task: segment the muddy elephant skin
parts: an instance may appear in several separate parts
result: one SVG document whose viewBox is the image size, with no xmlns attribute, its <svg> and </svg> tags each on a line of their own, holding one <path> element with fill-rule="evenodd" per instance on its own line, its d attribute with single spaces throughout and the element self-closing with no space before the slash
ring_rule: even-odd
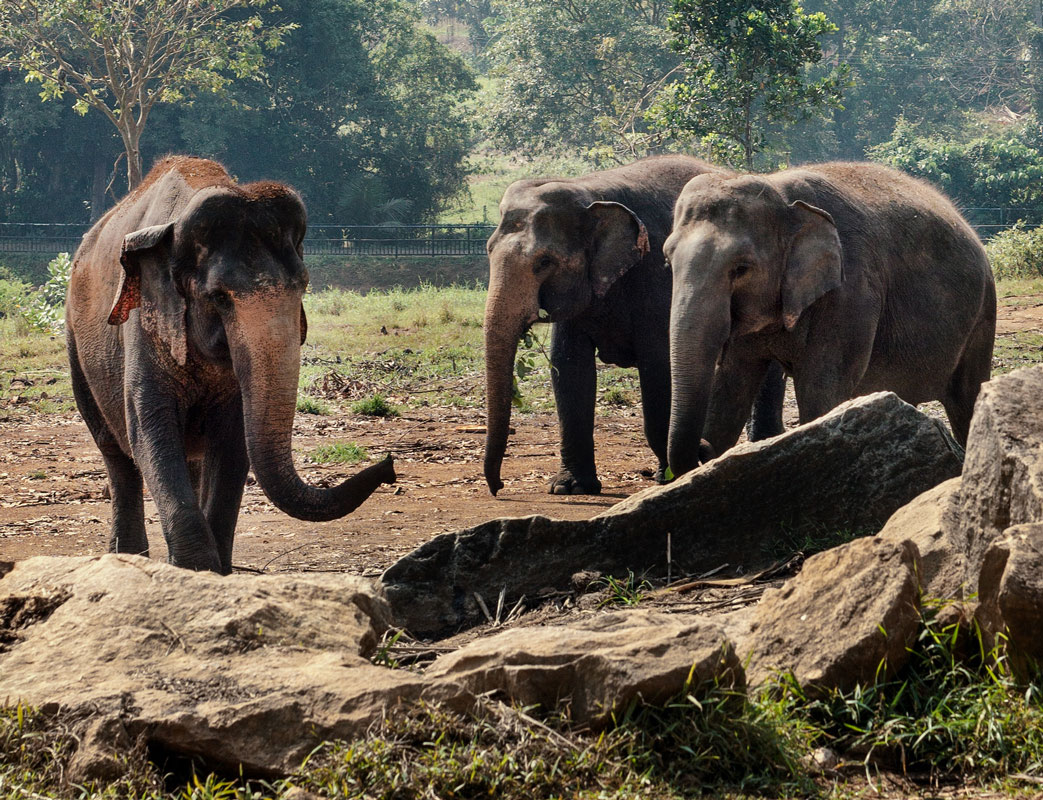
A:
<svg viewBox="0 0 1043 800">
<path fill-rule="evenodd" d="M 964 444 L 979 386 L 990 377 L 997 300 L 992 273 L 980 240 L 950 201 L 928 185 L 890 168 L 872 164 L 832 163 L 782 171 L 771 175 L 699 176 L 687 185 L 676 203 L 673 231 L 664 248 L 673 270 L 671 321 L 672 403 L 668 451 L 671 470 L 678 475 L 698 465 L 700 436 L 719 454 L 735 444 L 766 366 L 777 359 L 793 377 L 801 424 L 818 417 L 847 399 L 879 390 L 891 390 L 912 405 L 935 399 L 943 403 L 956 439 Z"/>
<path fill-rule="evenodd" d="M 560 428 L 561 464 L 549 487 L 555 494 L 595 494 L 601 491 L 594 458 L 594 426 L 596 383 L 595 355 L 605 363 L 638 368 L 646 439 L 658 461 L 660 478 L 665 468 L 670 387 L 668 337 L 671 279 L 663 261 L 662 246 L 671 228 L 673 203 L 689 178 L 718 169 L 698 159 L 678 155 L 648 158 L 621 167 L 572 178 L 543 178 L 518 181 L 507 188 L 500 204 L 501 222 L 488 241 L 490 273 L 485 319 L 487 430 L 484 471 L 489 490 L 495 495 L 502 487 L 501 468 L 508 439 L 516 349 L 520 336 L 536 321 L 552 322 L 550 356 L 552 382 Z M 781 371 L 773 400 L 766 405 L 780 421 L 761 425 L 761 437 L 781 430 Z"/>
<path fill-rule="evenodd" d="M 237 185 L 216 162 L 175 156 L 160 162 L 137 188 L 90 229 L 76 253 L 67 296 L 67 343 L 76 402 L 107 464 L 113 507 L 110 551 L 148 554 L 142 495 L 143 479 L 156 503 L 171 562 L 182 567 L 230 573 L 234 532 L 248 469 L 252 465 L 260 486 L 276 506 L 297 518 L 332 520 L 352 511 L 381 484 L 396 480 L 390 457 L 327 491 L 302 482 L 291 461 L 291 439 L 300 361 L 307 326 L 302 301 L 308 278 L 301 256 L 307 215 L 298 195 L 277 182 Z"/>
</svg>

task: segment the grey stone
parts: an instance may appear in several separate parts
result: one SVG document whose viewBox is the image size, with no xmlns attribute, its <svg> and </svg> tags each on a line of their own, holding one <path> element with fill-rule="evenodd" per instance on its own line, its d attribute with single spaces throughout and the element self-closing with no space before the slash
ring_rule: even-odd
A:
<svg viewBox="0 0 1043 800">
<path fill-rule="evenodd" d="M 321 739 L 361 736 L 396 702 L 419 698 L 428 685 L 417 675 L 376 666 L 368 661 L 390 616 L 378 584 L 346 575 L 221 576 L 187 571 L 141 557 L 108 555 L 90 558 L 34 558 L 16 563 L 0 580 L 0 699 L 23 702 L 79 722 L 76 732 L 82 744 L 72 760 L 72 780 L 109 777 L 118 769 L 115 756 L 144 738 L 153 749 L 199 758 L 214 768 L 266 775 L 291 772 Z M 468 703 L 466 694 L 446 685 L 426 697 L 451 703 Z"/>
<path fill-rule="evenodd" d="M 750 619 L 750 634 L 737 644 L 750 685 L 761 685 L 779 671 L 792 673 L 797 683 L 812 695 L 833 689 L 849 690 L 859 683 L 870 683 L 882 667 L 892 674 L 906 664 L 909 648 L 920 627 L 917 556 L 915 545 L 907 541 L 896 543 L 869 536 L 809 557 L 800 573 L 781 588 L 767 591 Z"/>
<path fill-rule="evenodd" d="M 561 521 L 538 517 L 493 520 L 473 528 L 436 537 L 389 568 L 382 578 L 397 623 L 416 635 L 440 635 L 474 624 L 482 618 L 473 594 L 495 599 L 504 587 L 511 606 L 523 595 L 531 598 L 546 587 L 568 590 L 573 574 L 586 569 L 619 576 L 630 570 L 665 574 L 666 536 L 670 533 L 675 571 L 703 572 L 726 564 L 753 569 L 770 562 L 789 538 L 831 530 L 876 532 L 895 511 L 921 493 L 960 473 L 962 452 L 941 425 L 889 393 L 879 393 L 844 403 L 825 416 L 772 439 L 741 445 L 667 486 L 647 489 L 588 521 Z"/>
<path fill-rule="evenodd" d="M 472 642 L 455 652 L 441 657 L 426 671 L 429 678 L 462 686 L 475 695 L 494 691 L 524 706 L 539 705 L 544 712 L 566 706 L 573 723 L 600 725 L 638 700 L 659 704 L 690 688 L 693 692 L 710 684 L 743 688 L 744 674 L 733 647 L 718 624 L 695 616 L 635 610 L 594 615 L 578 623 L 514 629 Z"/>
<path fill-rule="evenodd" d="M 993 379 L 982 386 L 971 425 L 963 474 L 957 526 L 954 532 L 954 541 L 966 554 L 965 577 L 967 594 L 976 592 L 986 550 L 1009 526 L 1043 521 L 1043 416 L 1040 412 L 1040 399 L 1043 394 L 1043 366 L 1019 370 Z"/>
<path fill-rule="evenodd" d="M 964 553 L 953 537 L 958 527 L 957 516 L 960 498 L 961 478 L 953 478 L 927 491 L 896 511 L 878 534 L 879 538 L 895 542 L 909 540 L 915 544 L 919 553 L 921 566 L 920 583 L 923 594 L 927 597 L 944 600 L 962 598 L 965 575 Z"/>
<path fill-rule="evenodd" d="M 991 543 L 984 556 L 979 581 L 979 600 L 976 617 L 984 636 L 986 648 L 998 646 L 1016 675 L 1022 678 L 1033 678 L 1043 663 L 1043 524 L 1025 524 L 1011 527 Z"/>
</svg>

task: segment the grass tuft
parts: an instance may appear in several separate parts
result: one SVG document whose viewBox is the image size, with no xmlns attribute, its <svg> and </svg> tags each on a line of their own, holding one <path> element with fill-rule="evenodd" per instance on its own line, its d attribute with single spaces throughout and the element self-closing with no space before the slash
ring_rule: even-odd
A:
<svg viewBox="0 0 1043 800">
<path fill-rule="evenodd" d="M 313 462 L 319 464 L 339 463 L 348 464 L 360 463 L 368 458 L 368 453 L 364 447 L 352 442 L 353 443 L 338 443 L 320 446 L 308 454 L 307 458 Z"/>
<path fill-rule="evenodd" d="M 368 398 L 357 401 L 351 405 L 351 410 L 355 413 L 366 416 L 381 417 L 396 417 L 400 416 L 399 410 L 388 402 L 382 395 L 377 394 Z"/>
<path fill-rule="evenodd" d="M 297 412 L 302 413 L 316 415 L 328 415 L 332 413 L 330 405 L 322 399 L 309 394 L 300 394 L 298 397 L 296 407 Z"/>
</svg>

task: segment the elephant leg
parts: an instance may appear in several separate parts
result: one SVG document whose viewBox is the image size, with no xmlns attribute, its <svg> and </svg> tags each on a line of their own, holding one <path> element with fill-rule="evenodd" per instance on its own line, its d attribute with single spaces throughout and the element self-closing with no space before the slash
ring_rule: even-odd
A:
<svg viewBox="0 0 1043 800">
<path fill-rule="evenodd" d="M 873 335 L 850 339 L 847 349 L 830 348 L 828 344 L 821 344 L 807 349 L 800 363 L 794 365 L 794 386 L 798 407 L 800 425 L 806 424 L 824 415 L 840 404 L 856 396 L 858 388 L 868 366 L 872 351 Z"/>
<path fill-rule="evenodd" d="M 150 555 L 145 526 L 142 476 L 133 461 L 122 451 L 116 438 L 111 431 L 94 399 L 81 368 L 74 338 L 70 332 L 67 337 L 67 344 L 73 393 L 79 410 L 103 458 L 107 469 L 112 506 L 109 547 L 109 552 Z"/>
<path fill-rule="evenodd" d="M 145 397 L 143 393 L 127 399 L 128 431 L 135 460 L 156 503 L 168 549 L 168 561 L 174 565 L 189 569 L 220 572 L 221 565 L 215 540 L 197 499 L 185 453 L 183 435 L 176 410 L 153 392 Z M 148 381 L 138 379 L 134 385 L 147 386 Z"/>
<path fill-rule="evenodd" d="M 722 360 L 714 375 L 712 389 L 703 436 L 709 444 L 714 455 L 719 455 L 735 445 L 750 415 L 752 406 L 772 363 L 770 359 L 743 352 L 742 348 L 730 343 L 726 347 Z"/>
<path fill-rule="evenodd" d="M 948 385 L 946 395 L 942 399 L 954 436 L 961 446 L 966 447 L 973 410 L 982 383 L 989 380 L 991 372 L 995 325 L 994 319 L 985 319 L 978 323 L 971 335 Z"/>
<path fill-rule="evenodd" d="M 754 402 L 752 415 L 747 426 L 747 433 L 750 441 L 758 441 L 781 434 L 784 430 L 782 415 L 785 394 L 786 376 L 781 364 L 776 361 L 772 361 L 766 371 L 764 379 Z"/>
<path fill-rule="evenodd" d="M 599 494 L 602 488 L 596 474 L 593 434 L 596 391 L 596 371 L 594 345 L 590 339 L 564 323 L 557 323 L 552 326 L 551 341 L 551 379 L 558 414 L 561 446 L 561 470 L 551 479 L 549 490 L 551 494 Z"/>
<path fill-rule="evenodd" d="M 668 359 L 665 358 L 638 366 L 645 436 L 648 443 L 657 459 L 657 471 L 655 476 L 657 483 L 664 483 L 667 464 L 667 445 L 669 426 L 670 402 L 670 375 Z"/>
<path fill-rule="evenodd" d="M 234 403 L 209 412 L 207 422 L 208 437 L 203 458 L 200 485 L 200 503 L 215 540 L 223 574 L 231 574 L 233 541 L 249 466 L 245 443 L 241 400 L 237 398 Z"/>
</svg>

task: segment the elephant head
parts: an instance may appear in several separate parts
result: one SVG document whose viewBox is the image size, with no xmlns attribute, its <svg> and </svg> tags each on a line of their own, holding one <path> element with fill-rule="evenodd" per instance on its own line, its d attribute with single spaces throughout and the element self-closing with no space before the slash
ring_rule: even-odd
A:
<svg viewBox="0 0 1043 800">
<path fill-rule="evenodd" d="M 484 321 L 486 373 L 487 431 L 484 474 L 493 495 L 503 486 L 499 475 L 507 442 L 512 401 L 514 360 L 519 339 L 535 321 L 560 322 L 576 317 L 606 295 L 617 280 L 649 253 L 648 233 L 643 222 L 625 204 L 599 200 L 588 191 L 564 181 L 521 181 L 509 187 L 500 204 L 501 222 L 486 244 L 490 263 L 489 288 Z"/>
<path fill-rule="evenodd" d="M 394 482 L 395 474 L 389 458 L 328 491 L 304 484 L 295 470 L 291 454 L 292 424 L 295 412 L 301 348 L 306 336 L 306 320 L 302 300 L 309 278 L 301 256 L 307 216 L 299 196 L 280 184 L 262 183 L 243 186 L 212 187 L 198 191 L 174 221 L 133 231 L 124 237 L 122 251 L 123 279 L 108 321 L 115 326 L 126 322 L 131 310 L 140 307 L 140 325 L 157 359 L 169 359 L 169 369 L 190 369 L 217 384 L 226 381 L 242 393 L 247 452 L 260 486 L 275 505 L 293 517 L 315 521 L 335 519 L 351 512 L 383 482 Z"/>
<path fill-rule="evenodd" d="M 763 178 L 704 175 L 690 181 L 676 202 L 673 229 L 663 248 L 672 269 L 673 283 L 670 321 L 671 409 L 668 443 L 668 463 L 676 476 L 698 465 L 716 365 L 728 340 L 759 332 L 792 331 L 808 306 L 843 282 L 841 242 L 831 214 L 802 201 L 789 202 Z"/>
</svg>

